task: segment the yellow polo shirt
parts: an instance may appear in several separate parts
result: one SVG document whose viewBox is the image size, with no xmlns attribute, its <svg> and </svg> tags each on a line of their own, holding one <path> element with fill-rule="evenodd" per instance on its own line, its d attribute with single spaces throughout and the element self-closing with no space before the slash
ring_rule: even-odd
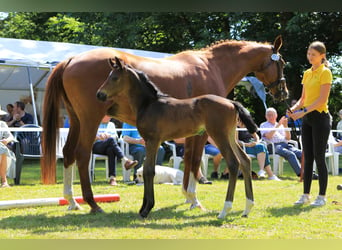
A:
<svg viewBox="0 0 342 250">
<path fill-rule="evenodd" d="M 323 63 L 320 67 L 315 70 L 309 69 L 304 72 L 302 83 L 305 91 L 304 107 L 308 107 L 309 106 L 317 100 L 320 95 L 320 89 L 321 85 L 328 84 L 332 84 L 332 74 L 329 68 L 325 67 Z M 328 100 L 325 100 L 327 101 L 320 106 L 315 109 L 320 112 L 324 111 L 324 112 L 328 113 Z"/>
</svg>

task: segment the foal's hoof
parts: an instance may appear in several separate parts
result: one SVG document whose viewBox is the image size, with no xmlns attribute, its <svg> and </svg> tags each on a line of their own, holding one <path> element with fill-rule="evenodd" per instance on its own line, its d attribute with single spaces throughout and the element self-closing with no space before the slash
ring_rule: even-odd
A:
<svg viewBox="0 0 342 250">
<path fill-rule="evenodd" d="M 248 215 L 246 214 L 244 214 L 240 217 L 244 218 L 248 218 Z"/>
<path fill-rule="evenodd" d="M 201 209 L 202 211 L 206 211 L 206 209 L 201 205 L 203 204 L 198 203 L 196 204 L 191 204 L 190 209 L 191 210 L 197 208 Z"/>
<path fill-rule="evenodd" d="M 94 209 L 93 208 L 90 210 L 90 214 L 91 214 L 105 213 L 104 210 L 101 210 L 103 209 L 99 207 Z"/>
<path fill-rule="evenodd" d="M 146 216 L 142 216 L 144 215 L 139 214 L 139 219 L 144 220 L 148 217 Z"/>
<path fill-rule="evenodd" d="M 146 219 L 149 213 L 149 212 L 145 210 L 140 212 L 139 213 L 139 214 L 142 219 Z"/>
</svg>

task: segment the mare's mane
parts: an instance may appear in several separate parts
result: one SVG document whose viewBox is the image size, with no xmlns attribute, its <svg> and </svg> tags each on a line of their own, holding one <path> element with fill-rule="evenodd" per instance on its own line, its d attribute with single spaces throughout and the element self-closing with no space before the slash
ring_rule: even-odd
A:
<svg viewBox="0 0 342 250">
<path fill-rule="evenodd" d="M 232 40 L 226 39 L 227 40 L 222 40 L 216 41 L 205 47 L 200 49 L 201 50 L 208 50 L 216 48 L 221 46 L 232 45 L 230 46 L 239 45 L 254 44 L 267 45 L 271 45 L 267 42 L 263 42 L 251 41 L 245 41 L 241 40 L 241 41 L 236 40 Z"/>
<path fill-rule="evenodd" d="M 130 66 L 129 68 L 136 73 L 139 79 L 139 83 L 144 91 L 150 96 L 155 99 L 157 99 L 161 97 L 168 97 L 170 96 L 166 94 L 161 91 L 148 77 L 145 73 L 134 68 Z"/>
</svg>

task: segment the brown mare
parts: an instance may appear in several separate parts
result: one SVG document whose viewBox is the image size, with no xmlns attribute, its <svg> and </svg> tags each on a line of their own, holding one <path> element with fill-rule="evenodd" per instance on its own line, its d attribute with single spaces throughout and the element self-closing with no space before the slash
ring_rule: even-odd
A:
<svg viewBox="0 0 342 250">
<path fill-rule="evenodd" d="M 72 167 L 76 161 L 79 172 L 83 198 L 91 206 L 91 212 L 103 211 L 94 200 L 88 173 L 88 165 L 93 142 L 101 119 L 106 114 L 129 124 L 136 125 L 136 118 L 126 97 L 119 95 L 113 100 L 104 103 L 97 100 L 96 95 L 97 90 L 105 80 L 111 70 L 107 59 L 117 57 L 133 67 L 146 73 L 161 91 L 171 96 L 181 99 L 207 94 L 213 94 L 225 97 L 244 76 L 252 71 L 270 89 L 270 93 L 277 99 L 285 99 L 288 93 L 283 75 L 284 62 L 279 54 L 279 50 L 282 45 L 282 39 L 279 35 L 272 44 L 244 41 L 222 41 L 200 50 L 194 51 L 185 51 L 164 59 L 156 59 L 139 57 L 112 49 L 99 49 L 83 53 L 58 64 L 48 79 L 45 92 L 43 114 L 43 147 L 44 157 L 42 161 L 42 180 L 44 184 L 56 183 L 56 139 L 58 135 L 58 129 L 61 101 L 63 100 L 70 119 L 70 128 L 66 144 L 63 149 L 64 157 L 64 195 L 70 204 L 69 209 L 80 209 L 73 197 L 71 178 Z M 208 138 L 205 133 L 200 136 L 186 138 L 184 159 L 185 165 L 183 188 L 185 193 L 196 201 L 196 181 L 189 175 L 197 176 L 204 144 Z"/>
<path fill-rule="evenodd" d="M 144 162 L 143 178 L 144 180 L 144 193 L 143 204 L 139 212 L 142 217 L 147 217 L 154 205 L 154 188 L 153 180 L 155 173 L 156 155 L 159 147 L 162 142 L 176 138 L 180 138 L 202 134 L 205 130 L 208 135 L 212 137 L 226 161 L 229 171 L 229 183 L 224 207 L 218 218 L 224 218 L 227 213 L 232 207 L 239 166 L 242 171 L 245 183 L 246 205 L 243 216 L 247 216 L 251 209 L 254 203 L 252 185 L 250 160 L 244 151 L 239 146 L 236 140 L 236 127 L 237 115 L 247 127 L 250 133 L 257 132 L 257 127 L 249 113 L 241 104 L 216 95 L 203 95 L 191 98 L 183 99 L 177 99 L 164 94 L 152 83 L 144 73 L 124 64 L 116 56 L 115 61 L 108 59 L 113 68 L 106 80 L 97 92 L 97 98 L 101 101 L 115 100 L 117 96 L 126 96 L 133 113 L 136 117 L 136 123 L 138 131 L 145 141 L 146 151 L 146 158 Z M 186 196 L 187 200 L 190 200 L 192 204 L 199 202 L 194 197 Z M 192 173 L 190 178 L 194 179 Z"/>
</svg>

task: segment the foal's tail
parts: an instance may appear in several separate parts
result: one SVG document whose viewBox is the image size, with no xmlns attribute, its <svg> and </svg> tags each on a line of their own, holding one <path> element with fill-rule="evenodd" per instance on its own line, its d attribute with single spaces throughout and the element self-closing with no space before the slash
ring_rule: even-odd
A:
<svg viewBox="0 0 342 250">
<path fill-rule="evenodd" d="M 60 111 L 60 107 L 62 96 L 65 96 L 65 93 L 63 85 L 63 73 L 66 66 L 68 65 L 69 61 L 63 61 L 56 66 L 49 77 L 46 86 L 44 98 L 43 109 L 43 121 L 42 125 L 43 129 L 42 138 L 42 148 L 43 156 L 41 162 L 41 176 L 43 184 L 56 184 L 56 152 L 57 138 L 59 138 Z"/>
<path fill-rule="evenodd" d="M 242 122 L 246 127 L 249 132 L 249 133 L 253 133 L 257 131 L 258 129 L 258 128 L 248 110 L 240 103 L 236 101 L 232 101 L 233 104 L 239 115 L 239 117 Z"/>
</svg>

